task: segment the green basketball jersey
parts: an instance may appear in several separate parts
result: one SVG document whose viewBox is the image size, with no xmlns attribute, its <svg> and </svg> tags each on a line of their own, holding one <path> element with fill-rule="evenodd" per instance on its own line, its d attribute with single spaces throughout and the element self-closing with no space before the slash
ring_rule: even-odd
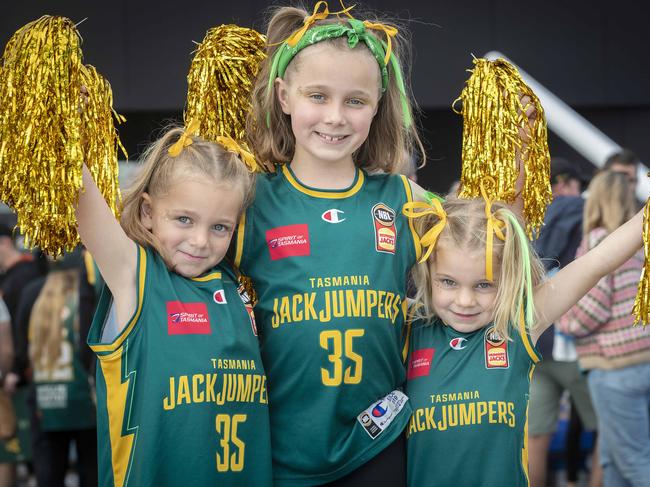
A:
<svg viewBox="0 0 650 487">
<path fill-rule="evenodd" d="M 265 373 L 261 361 L 254 323 L 243 288 L 228 265 L 222 262 L 209 273 L 191 280 L 168 270 L 159 255 L 149 249 L 138 248 L 138 299 L 136 311 L 121 333 L 109 343 L 102 343 L 102 335 L 110 313 L 111 295 L 105 287 L 89 335 L 89 344 L 98 357 L 97 386 L 99 479 L 102 486 L 240 486 L 244 485 L 267 486 L 272 484 L 269 422 Z"/>
<path fill-rule="evenodd" d="M 76 291 L 73 297 L 69 298 L 62 309 L 62 333 L 59 358 L 53 367 L 47 367 L 37 359 L 33 360 L 33 378 L 36 394 L 36 407 L 41 429 L 45 431 L 65 431 L 95 428 L 95 407 L 92 397 L 88 374 L 82 364 L 79 355 L 79 295 Z"/>
<path fill-rule="evenodd" d="M 312 485 L 333 481 L 357 468 L 381 451 L 401 434 L 410 416 L 410 406 L 400 389 L 405 381 L 403 326 L 406 307 L 405 290 L 407 273 L 415 261 L 419 246 L 409 222 L 401 213 L 402 205 L 412 199 L 408 179 L 393 175 L 370 175 L 359 169 L 350 188 L 338 191 L 313 189 L 302 185 L 286 165 L 276 173 L 257 177 L 256 199 L 238 228 L 236 260 L 244 274 L 251 277 L 259 299 L 255 311 L 261 330 L 262 355 L 268 376 L 275 481 L 277 485 Z"/>
<path fill-rule="evenodd" d="M 540 359 L 526 331 L 522 329 L 514 333 L 510 341 L 504 340 L 494 332 L 491 326 L 469 333 L 458 332 L 437 320 L 429 325 L 417 320 L 412 329 L 407 375 L 407 393 L 412 404 L 413 412 L 407 431 L 408 485 L 413 486 L 481 486 L 485 487 L 528 486 L 527 417 L 530 378 L 536 362 Z"/>
</svg>

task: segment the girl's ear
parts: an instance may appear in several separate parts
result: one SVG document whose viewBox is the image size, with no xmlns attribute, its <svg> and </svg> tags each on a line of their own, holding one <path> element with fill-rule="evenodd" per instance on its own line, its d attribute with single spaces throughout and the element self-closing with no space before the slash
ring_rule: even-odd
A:
<svg viewBox="0 0 650 487">
<path fill-rule="evenodd" d="M 277 77 L 274 83 L 274 87 L 276 91 L 276 95 L 281 107 L 284 114 L 291 115 L 290 105 L 289 100 L 289 88 L 286 82 L 281 78 Z"/>
<path fill-rule="evenodd" d="M 142 199 L 140 205 L 140 219 L 142 223 L 146 229 L 151 231 L 153 226 L 152 205 L 152 201 L 150 195 L 145 192 L 142 195 Z"/>
</svg>

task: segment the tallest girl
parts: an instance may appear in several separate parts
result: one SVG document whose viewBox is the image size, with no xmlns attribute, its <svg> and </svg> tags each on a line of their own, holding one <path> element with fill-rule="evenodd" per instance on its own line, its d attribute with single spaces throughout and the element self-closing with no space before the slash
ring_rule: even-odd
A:
<svg viewBox="0 0 650 487">
<path fill-rule="evenodd" d="M 268 375 L 275 485 L 315 485 L 331 483 L 338 485 L 405 484 L 404 431 L 412 409 L 401 389 L 405 379 L 403 326 L 406 307 L 406 275 L 418 256 L 419 243 L 407 219 L 401 215 L 401 207 L 413 197 L 408 179 L 395 173 L 406 164 L 411 152 L 422 147 L 412 120 L 412 108 L 400 68 L 399 55 L 403 47 L 396 29 L 380 22 L 354 19 L 346 12 L 328 15 L 326 2 L 318 2 L 311 17 L 303 9 L 283 7 L 274 11 L 268 25 L 269 56 L 260 69 L 253 96 L 253 109 L 248 123 L 250 141 L 260 161 L 277 165 L 275 173 L 258 177 L 256 201 L 246 214 L 238 230 L 236 260 L 244 273 L 252 278 L 259 300 L 255 309 L 260 329 L 262 353 Z"/>
</svg>

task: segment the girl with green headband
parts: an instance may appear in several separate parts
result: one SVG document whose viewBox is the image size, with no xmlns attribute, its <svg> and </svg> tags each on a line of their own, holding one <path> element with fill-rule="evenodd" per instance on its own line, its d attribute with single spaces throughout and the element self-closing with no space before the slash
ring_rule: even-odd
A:
<svg viewBox="0 0 650 487">
<path fill-rule="evenodd" d="M 404 429 L 410 416 L 410 404 L 401 389 L 405 380 L 403 323 L 405 318 L 407 273 L 418 257 L 419 246 L 408 220 L 399 213 L 403 204 L 413 200 L 413 188 L 405 177 L 395 174 L 410 162 L 410 155 L 422 148 L 412 117 L 413 109 L 400 67 L 405 46 L 395 28 L 344 9 L 333 15 L 325 2 L 317 2 L 312 16 L 300 8 L 282 7 L 273 12 L 268 25 L 268 58 L 262 63 L 254 89 L 247 133 L 258 160 L 275 169 L 274 173 L 257 176 L 256 199 L 239 226 L 235 262 L 252 281 L 259 299 L 255 309 L 260 332 L 261 347 L 269 384 L 275 485 L 406 485 Z"/>
<path fill-rule="evenodd" d="M 527 413 L 530 378 L 540 356 L 534 345 L 541 334 L 599 281 L 632 257 L 642 244 L 642 212 L 605 238 L 601 244 L 548 279 L 543 279 L 543 268 L 518 219 L 503 203 L 493 203 L 485 198 L 439 200 L 411 203 L 403 207 L 404 214 L 414 221 L 425 254 L 414 270 L 414 280 L 418 289 L 415 301 L 416 317 L 411 324 L 406 391 L 414 411 L 407 429 L 408 484 L 412 486 L 493 485 L 528 486 Z"/>
</svg>

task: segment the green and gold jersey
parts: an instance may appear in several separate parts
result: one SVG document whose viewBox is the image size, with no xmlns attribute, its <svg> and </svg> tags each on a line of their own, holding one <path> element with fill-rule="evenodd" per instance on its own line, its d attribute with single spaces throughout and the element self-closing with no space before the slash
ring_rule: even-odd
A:
<svg viewBox="0 0 650 487">
<path fill-rule="evenodd" d="M 232 270 L 223 262 L 202 277 L 188 279 L 169 271 L 160 256 L 151 250 L 138 248 L 138 298 L 136 311 L 121 333 L 109 343 L 103 343 L 102 336 L 110 315 L 111 295 L 105 287 L 87 340 L 98 358 L 97 383 L 99 482 L 101 486 L 239 486 L 244 485 L 267 486 L 272 485 L 270 438 L 266 379 L 260 356 L 254 321 L 247 296 Z"/>
<path fill-rule="evenodd" d="M 62 324 L 59 356 L 55 364 L 48 366 L 36 357 L 32 360 L 33 370 L 33 379 L 36 395 L 36 408 L 40 423 L 40 428 L 44 431 L 65 431 L 95 428 L 95 407 L 91 393 L 88 374 L 81 362 L 79 355 L 79 295 L 76 291 L 73 296 L 68 299 L 63 307 L 61 316 Z M 32 331 L 30 330 L 30 342 L 32 339 Z"/>
<path fill-rule="evenodd" d="M 238 228 L 236 260 L 244 274 L 251 277 L 259 300 L 255 307 L 262 342 L 262 355 L 268 375 L 275 485 L 313 485 L 336 480 L 357 468 L 380 452 L 402 433 L 410 415 L 410 407 L 401 389 L 405 379 L 403 326 L 406 307 L 405 287 L 407 273 L 415 261 L 419 246 L 409 222 L 401 213 L 402 206 L 413 198 L 407 178 L 394 175 L 370 175 L 359 169 L 350 188 L 338 191 L 313 189 L 301 184 L 287 165 L 276 173 L 257 177 L 256 199 Z"/>
<path fill-rule="evenodd" d="M 408 485 L 413 486 L 482 486 L 487 487 L 528 486 L 527 415 L 530 379 L 536 363 L 540 358 L 526 331 L 522 329 L 512 334 L 511 341 L 504 340 L 489 326 L 471 333 L 458 332 L 436 320 L 430 325 L 417 320 L 412 328 L 407 374 L 407 393 L 412 404 L 413 412 L 407 431 Z"/>
</svg>

